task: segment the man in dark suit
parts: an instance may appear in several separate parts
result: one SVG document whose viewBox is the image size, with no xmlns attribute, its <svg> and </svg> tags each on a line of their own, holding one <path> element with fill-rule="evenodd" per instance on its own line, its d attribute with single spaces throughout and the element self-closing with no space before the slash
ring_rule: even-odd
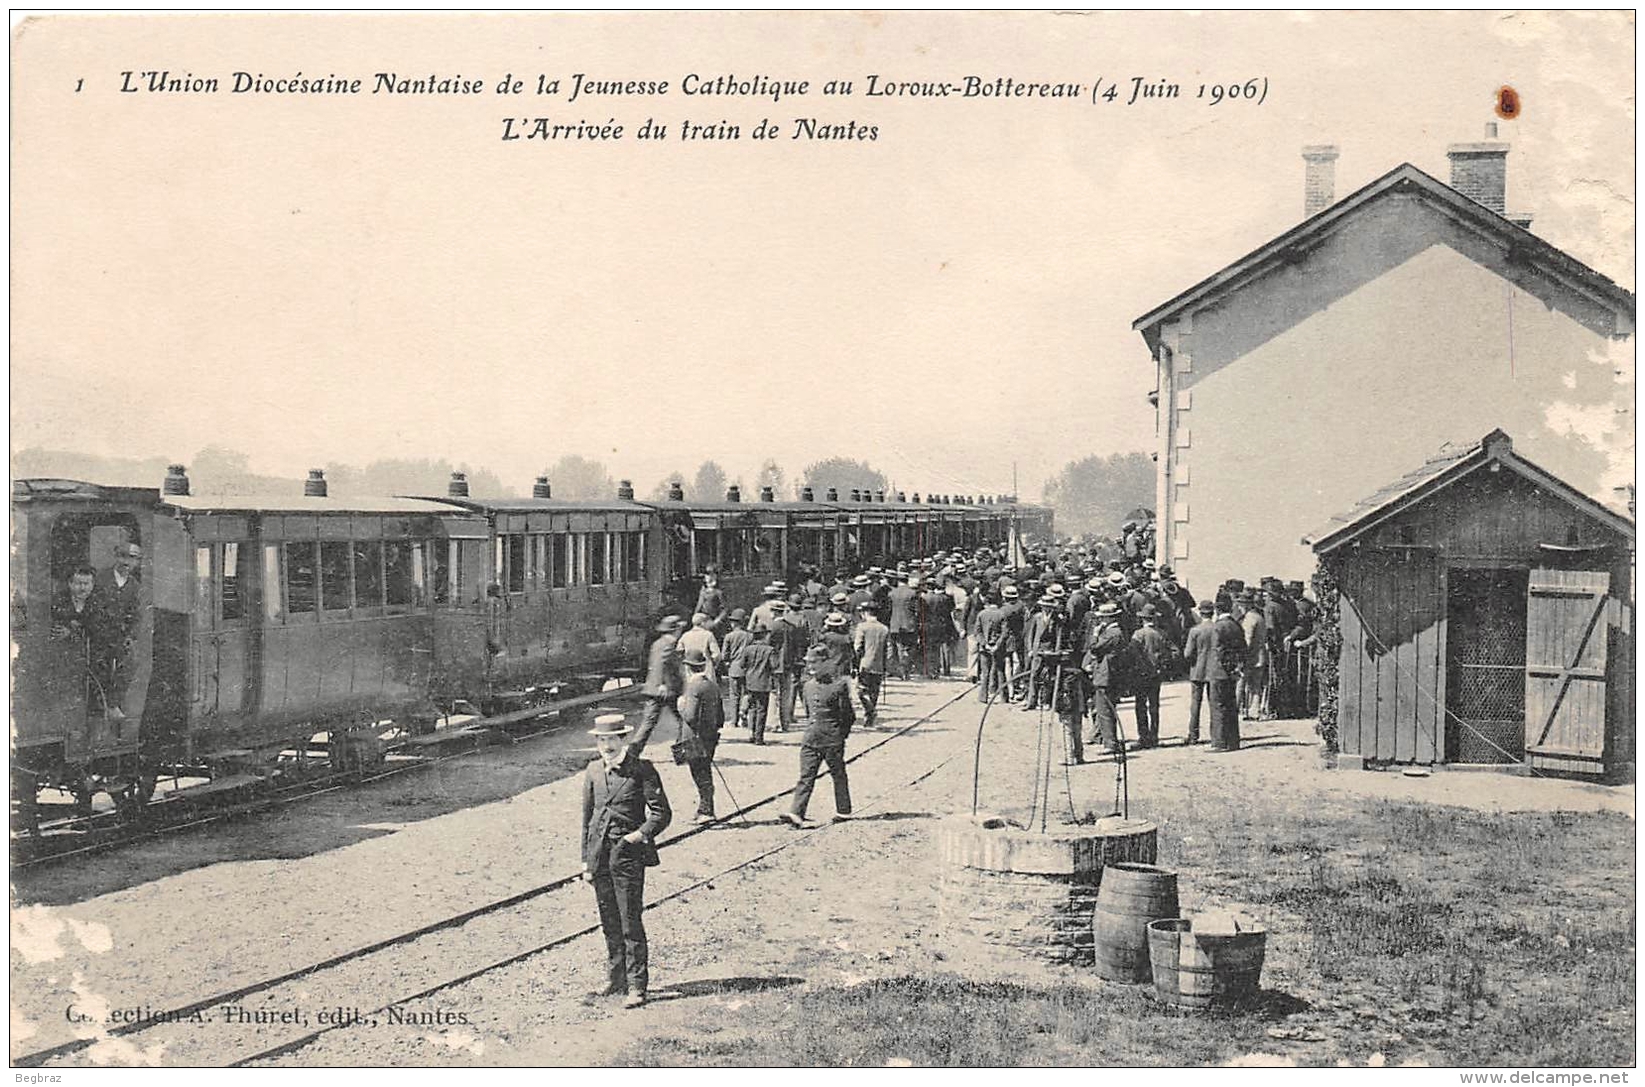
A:
<svg viewBox="0 0 1645 1087">
<path fill-rule="evenodd" d="M 1201 732 L 1200 726 L 1202 704 L 1205 700 L 1212 667 L 1214 645 L 1213 638 L 1215 606 L 1213 600 L 1200 601 L 1197 611 L 1202 620 L 1188 631 L 1183 654 L 1187 662 L 1190 685 L 1190 715 L 1186 744 L 1193 745 L 1200 742 Z"/>
<path fill-rule="evenodd" d="M 698 647 L 691 647 L 681 655 L 687 677 L 678 702 L 678 710 L 681 722 L 681 742 L 688 742 L 688 737 L 694 737 L 696 754 L 685 762 L 700 796 L 695 823 L 704 824 L 715 822 L 715 791 L 713 777 L 713 759 L 723 727 L 724 713 L 720 691 L 711 674 L 707 655 Z"/>
<path fill-rule="evenodd" d="M 1096 617 L 1085 656 L 1085 670 L 1090 676 L 1092 695 L 1091 710 L 1097 732 L 1084 738 L 1086 743 L 1101 743 L 1106 754 L 1119 753 L 1117 705 L 1127 678 L 1125 671 L 1125 661 L 1130 640 L 1122 625 L 1122 610 L 1113 601 L 1107 601 L 1095 610 Z"/>
<path fill-rule="evenodd" d="M 1248 645 L 1241 625 L 1232 615 L 1234 600 L 1225 593 L 1219 593 L 1215 603 L 1217 613 L 1211 633 L 1211 659 L 1208 677 L 1208 693 L 1210 697 L 1211 733 L 1210 749 L 1216 753 L 1237 750 L 1241 743 L 1237 689 L 1248 652 Z"/>
<path fill-rule="evenodd" d="M 645 702 L 640 726 L 629 741 L 627 747 L 633 757 L 638 758 L 663 717 L 676 715 L 676 700 L 684 689 L 685 678 L 678 650 L 678 639 L 684 628 L 683 620 L 677 615 L 665 615 L 656 626 L 658 636 L 650 646 L 644 692 Z"/>
<path fill-rule="evenodd" d="M 115 545 L 113 566 L 95 575 L 91 606 L 95 617 L 90 630 L 92 637 L 90 648 L 93 673 L 104 692 L 108 717 L 124 717 L 123 704 L 133 668 L 133 641 L 137 634 L 142 614 L 140 572 L 143 549 L 134 541 Z"/>
<path fill-rule="evenodd" d="M 814 828 L 817 824 L 805 817 L 820 767 L 827 763 L 833 783 L 837 819 L 849 819 L 853 811 L 844 755 L 846 741 L 856 720 L 848 682 L 833 666 L 828 651 L 820 645 L 812 647 L 805 659 L 813 674 L 805 683 L 803 695 L 808 711 L 809 724 L 802 742 L 800 756 L 800 776 L 794 792 L 792 808 L 781 817 L 793 826 L 802 829 Z"/>
<path fill-rule="evenodd" d="M 628 757 L 624 742 L 630 730 L 619 713 L 597 717 L 592 731 L 599 755 L 586 768 L 582 801 L 582 850 L 584 877 L 594 888 L 608 952 L 608 984 L 602 996 L 626 992 L 625 1008 L 644 1006 L 648 987 L 648 944 L 643 922 L 645 868 L 660 863 L 654 840 L 669 824 L 672 814 L 658 772 L 648 760 Z"/>
<path fill-rule="evenodd" d="M 910 586 L 907 572 L 898 571 L 898 583 L 889 593 L 890 609 L 888 625 L 893 643 L 893 654 L 899 676 L 905 680 L 909 677 L 912 659 L 917 647 L 919 626 L 918 617 L 918 591 Z"/>
</svg>

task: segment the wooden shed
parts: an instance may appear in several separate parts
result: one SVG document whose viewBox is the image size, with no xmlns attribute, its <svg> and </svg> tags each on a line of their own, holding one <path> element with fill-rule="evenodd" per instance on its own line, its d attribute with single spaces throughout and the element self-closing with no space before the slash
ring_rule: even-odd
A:
<svg viewBox="0 0 1645 1087">
<path fill-rule="evenodd" d="M 1617 771 L 1633 759 L 1632 522 L 1514 454 L 1510 437 L 1498 429 L 1471 446 L 1446 450 L 1305 539 L 1339 589 L 1338 764 L 1528 764 L 1532 769 L 1597 774 Z"/>
</svg>

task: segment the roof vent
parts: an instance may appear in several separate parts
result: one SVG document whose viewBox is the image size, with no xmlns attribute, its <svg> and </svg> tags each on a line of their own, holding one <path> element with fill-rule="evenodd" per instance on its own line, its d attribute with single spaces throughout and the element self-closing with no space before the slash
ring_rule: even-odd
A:
<svg viewBox="0 0 1645 1087">
<path fill-rule="evenodd" d="M 825 494 L 825 500 L 831 503 L 835 503 L 839 501 L 839 494 L 838 489 L 834 487 L 829 487 Z"/>
<path fill-rule="evenodd" d="M 906 504 L 907 500 L 905 492 L 901 491 L 897 491 L 895 495 L 895 502 L 902 504 Z"/>
<path fill-rule="evenodd" d="M 548 499 L 552 498 L 552 489 L 547 475 L 541 475 L 536 478 L 533 487 L 533 497 L 537 499 Z"/>
<path fill-rule="evenodd" d="M 775 502 L 774 486 L 762 486 L 760 493 L 760 502 Z"/>
<path fill-rule="evenodd" d="M 683 487 L 683 483 L 677 480 L 670 482 L 668 490 L 668 501 L 675 502 L 683 502 L 685 499 Z"/>
<path fill-rule="evenodd" d="M 802 487 L 800 494 L 800 500 L 804 502 L 814 502 L 815 500 L 813 489 L 809 485 Z"/>
<path fill-rule="evenodd" d="M 733 484 L 728 489 L 726 493 L 726 501 L 730 503 L 740 503 L 741 499 L 740 486 Z"/>
<path fill-rule="evenodd" d="M 166 477 L 163 482 L 162 493 L 167 496 L 188 496 L 190 492 L 190 483 L 185 471 L 185 466 L 178 464 L 168 466 Z"/>
<path fill-rule="evenodd" d="M 618 500 L 632 501 L 635 496 L 634 488 L 630 480 L 624 479 L 619 482 L 617 493 Z"/>
<path fill-rule="evenodd" d="M 875 493 L 875 503 L 884 503 L 886 500 L 886 496 L 884 490 L 877 490 Z"/>
<path fill-rule="evenodd" d="M 916 504 L 920 504 L 922 500 L 921 499 L 919 492 L 914 492 L 911 499 L 912 503 Z"/>
<path fill-rule="evenodd" d="M 304 496 L 323 498 L 328 497 L 328 489 L 323 470 L 317 468 L 308 470 L 308 477 L 304 484 Z"/>
<path fill-rule="evenodd" d="M 466 473 L 462 471 L 453 471 L 448 486 L 448 497 L 465 498 L 470 494 Z"/>
</svg>

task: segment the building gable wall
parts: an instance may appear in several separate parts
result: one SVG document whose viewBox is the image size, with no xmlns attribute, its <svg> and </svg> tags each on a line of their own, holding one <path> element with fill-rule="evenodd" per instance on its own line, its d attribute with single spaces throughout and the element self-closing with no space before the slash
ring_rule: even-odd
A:
<svg viewBox="0 0 1645 1087">
<path fill-rule="evenodd" d="M 1196 592 L 1207 592 L 1226 577 L 1307 577 L 1314 565 L 1302 534 L 1414 466 L 1445 440 L 1469 442 L 1497 426 L 1509 432 L 1524 456 L 1585 492 L 1601 497 L 1618 472 L 1631 481 L 1631 400 L 1632 344 L 1613 340 L 1617 314 L 1532 272 L 1414 198 L 1393 195 L 1303 258 L 1166 330 L 1173 353 L 1162 395 L 1163 491 L 1169 493 L 1172 525 L 1160 548 Z"/>
</svg>

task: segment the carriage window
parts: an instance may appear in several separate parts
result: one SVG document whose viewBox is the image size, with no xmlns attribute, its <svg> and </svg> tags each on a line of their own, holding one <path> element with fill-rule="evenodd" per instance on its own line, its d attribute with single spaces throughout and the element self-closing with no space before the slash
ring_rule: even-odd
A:
<svg viewBox="0 0 1645 1087">
<path fill-rule="evenodd" d="M 322 606 L 325 611 L 347 611 L 351 605 L 350 578 L 351 554 L 350 545 L 344 541 L 321 541 L 320 546 L 320 571 L 322 594 Z"/>
<path fill-rule="evenodd" d="M 265 620 L 271 622 L 278 621 L 282 614 L 281 604 L 280 549 L 278 545 L 270 544 L 263 547 L 263 584 L 265 588 L 263 596 L 263 612 Z"/>
<path fill-rule="evenodd" d="M 526 537 L 521 534 L 512 534 L 498 541 L 500 546 L 506 541 L 506 559 L 505 566 L 507 591 L 511 593 L 520 593 L 525 591 L 526 583 Z"/>
<path fill-rule="evenodd" d="M 567 586 L 571 561 L 571 537 L 564 533 L 557 533 L 551 539 L 552 563 L 551 574 L 553 587 L 562 588 Z"/>
<path fill-rule="evenodd" d="M 697 567 L 697 573 L 701 573 L 711 566 L 716 566 L 720 563 L 717 537 L 717 533 L 710 529 L 698 529 L 694 531 L 695 547 L 695 560 Z"/>
<path fill-rule="evenodd" d="M 195 583 L 195 620 L 197 628 L 208 629 L 213 625 L 213 601 L 211 571 L 211 547 L 197 547 L 196 552 Z"/>
<path fill-rule="evenodd" d="M 290 614 L 305 614 L 314 612 L 317 607 L 317 586 L 316 545 L 312 542 L 286 543 L 287 589 L 287 609 Z"/>
<path fill-rule="evenodd" d="M 221 577 L 221 618 L 226 621 L 244 620 L 246 613 L 245 595 L 251 582 L 251 561 L 250 548 L 238 541 L 222 544 L 223 550 Z"/>
<path fill-rule="evenodd" d="M 415 604 L 418 595 L 416 583 L 420 580 L 420 548 L 408 541 L 393 540 L 383 543 L 384 587 L 387 606 L 400 607 Z"/>
<path fill-rule="evenodd" d="M 585 538 L 588 542 L 589 552 L 588 567 L 590 584 L 603 584 L 607 579 L 607 549 L 609 534 L 601 532 L 589 533 Z"/>
<path fill-rule="evenodd" d="M 449 598 L 451 602 L 462 604 L 465 592 L 466 576 L 463 562 L 464 556 L 463 540 L 451 540 L 449 546 L 448 578 L 449 582 Z M 479 541 L 467 541 L 470 547 L 479 546 Z"/>
<path fill-rule="evenodd" d="M 450 590 L 449 579 L 450 569 L 448 544 L 444 541 L 436 539 L 428 542 L 426 553 L 429 580 L 433 587 L 433 599 L 435 604 L 445 604 L 450 602 Z"/>
<path fill-rule="evenodd" d="M 364 541 L 353 544 L 355 591 L 357 607 L 381 607 L 384 599 L 382 566 L 383 562 L 382 545 L 379 541 Z"/>
<path fill-rule="evenodd" d="M 644 554 L 645 544 L 645 533 L 637 531 L 626 533 L 624 577 L 627 582 L 638 582 L 644 580 L 645 558 Z"/>
<path fill-rule="evenodd" d="M 772 529 L 759 533 L 755 546 L 759 564 L 759 571 L 763 573 L 775 572 L 779 569 L 781 556 L 781 530 Z"/>
</svg>

